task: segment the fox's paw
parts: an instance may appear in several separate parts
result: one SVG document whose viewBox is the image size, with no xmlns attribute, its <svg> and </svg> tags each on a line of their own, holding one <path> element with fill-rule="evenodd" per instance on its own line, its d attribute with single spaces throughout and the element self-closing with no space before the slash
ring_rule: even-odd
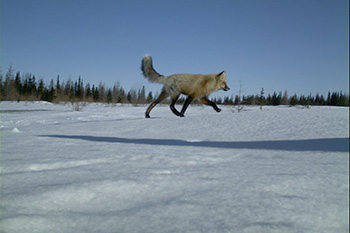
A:
<svg viewBox="0 0 350 233">
<path fill-rule="evenodd" d="M 222 109 L 219 108 L 215 109 L 217 112 L 221 112 L 221 110 Z"/>
</svg>

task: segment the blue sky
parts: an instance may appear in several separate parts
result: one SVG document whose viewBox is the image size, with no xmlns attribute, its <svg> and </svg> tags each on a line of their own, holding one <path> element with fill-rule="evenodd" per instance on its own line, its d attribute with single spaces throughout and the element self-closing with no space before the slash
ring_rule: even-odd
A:
<svg viewBox="0 0 350 233">
<path fill-rule="evenodd" d="M 141 76 L 140 65 L 143 55 L 147 53 L 152 55 L 155 69 L 164 76 L 176 73 L 216 73 L 226 69 L 228 82 L 231 90 L 227 93 L 221 91 L 215 96 L 234 95 L 238 93 L 240 79 L 243 86 L 244 94 L 259 94 L 262 87 L 268 93 L 287 90 L 289 95 L 317 93 L 326 95 L 328 91 L 338 91 L 349 92 L 349 2 L 345 0 L 204 0 L 175 0 L 171 1 L 151 0 L 125 0 L 81 0 L 1 0 L 1 71 L 4 75 L 11 63 L 14 70 L 23 73 L 32 73 L 38 78 L 43 78 L 47 83 L 59 75 L 62 81 L 70 77 L 75 81 L 80 75 L 84 83 L 97 84 L 102 82 L 111 87 L 119 80 L 124 89 L 141 88 L 144 84 L 147 90 L 157 91 L 161 89 L 160 85 L 149 83 Z"/>
</svg>

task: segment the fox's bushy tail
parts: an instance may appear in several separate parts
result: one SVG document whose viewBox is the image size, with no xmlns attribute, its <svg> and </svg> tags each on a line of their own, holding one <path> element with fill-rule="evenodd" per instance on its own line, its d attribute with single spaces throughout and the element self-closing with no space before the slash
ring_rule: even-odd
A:
<svg viewBox="0 0 350 233">
<path fill-rule="evenodd" d="M 153 69 L 152 59 L 150 55 L 146 54 L 143 58 L 142 60 L 141 69 L 143 73 L 144 76 L 149 79 L 149 81 L 158 83 L 162 83 L 164 76 L 155 71 L 154 67 Z"/>
</svg>

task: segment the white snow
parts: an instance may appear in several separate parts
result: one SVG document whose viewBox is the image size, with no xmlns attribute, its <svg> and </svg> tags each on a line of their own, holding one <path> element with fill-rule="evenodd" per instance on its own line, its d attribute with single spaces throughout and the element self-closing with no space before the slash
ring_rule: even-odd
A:
<svg viewBox="0 0 350 233">
<path fill-rule="evenodd" d="M 15 133 L 19 133 L 20 132 L 17 128 L 13 128 L 12 132 Z"/>
<path fill-rule="evenodd" d="M 291 107 L 264 107 L 262 111 L 257 107 L 246 107 L 241 113 L 231 112 L 232 108 L 223 106 L 223 112 L 217 113 L 207 106 L 190 106 L 184 119 L 174 116 L 167 105 L 157 106 L 151 113 L 151 119 L 144 119 L 145 106 L 90 104 L 80 107 L 80 111 L 73 111 L 72 105 L 56 105 L 44 102 L 0 102 L 1 155 L 0 160 L 0 231 L 5 233 L 20 232 L 94 232 L 295 232 L 349 232 L 349 108 L 331 107 L 313 107 L 306 109 Z"/>
</svg>

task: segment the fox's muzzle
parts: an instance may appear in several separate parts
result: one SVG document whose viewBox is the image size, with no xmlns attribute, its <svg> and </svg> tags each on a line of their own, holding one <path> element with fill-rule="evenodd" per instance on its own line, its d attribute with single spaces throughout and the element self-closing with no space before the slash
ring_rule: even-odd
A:
<svg viewBox="0 0 350 233">
<path fill-rule="evenodd" d="M 221 88 L 225 91 L 231 90 L 230 89 L 226 84 L 225 87 Z"/>
</svg>

